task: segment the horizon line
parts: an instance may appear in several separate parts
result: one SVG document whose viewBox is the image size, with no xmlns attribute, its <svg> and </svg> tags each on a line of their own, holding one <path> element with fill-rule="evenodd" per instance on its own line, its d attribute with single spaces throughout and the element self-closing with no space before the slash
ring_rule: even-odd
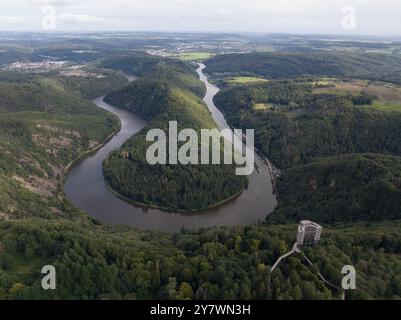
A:
<svg viewBox="0 0 401 320">
<path fill-rule="evenodd" d="M 38 30 L 13 30 L 0 30 L 0 34 L 12 32 L 13 33 L 44 34 L 50 35 L 65 34 L 89 34 L 120 33 L 135 34 L 145 33 L 168 34 L 195 34 L 214 35 L 218 34 L 225 35 L 231 34 L 232 35 L 270 35 L 293 36 L 301 36 L 340 37 L 349 38 L 356 37 L 379 38 L 401 38 L 401 34 L 397 35 L 356 34 L 327 33 L 317 33 L 277 32 L 249 31 L 216 31 L 194 30 L 183 31 L 181 30 L 164 30 L 166 31 L 158 30 L 89 30 L 85 31 L 73 30 L 56 30 L 52 31 Z"/>
</svg>

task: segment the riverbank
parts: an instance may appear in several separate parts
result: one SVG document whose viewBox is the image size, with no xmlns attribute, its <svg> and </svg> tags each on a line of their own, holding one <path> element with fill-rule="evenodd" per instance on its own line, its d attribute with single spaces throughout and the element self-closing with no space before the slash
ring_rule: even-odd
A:
<svg viewBox="0 0 401 320">
<path fill-rule="evenodd" d="M 275 167 L 271 161 L 263 154 L 263 152 L 258 149 L 259 148 L 254 147 L 255 155 L 259 156 L 262 162 L 267 166 L 271 180 L 272 185 L 274 194 L 278 196 L 278 192 L 277 181 L 281 174 L 281 170 Z M 231 130 L 233 130 L 234 126 L 232 124 L 227 118 L 225 113 L 223 110 L 219 109 L 219 110 L 226 120 L 227 123 Z M 242 135 L 241 139 L 244 143 L 244 138 Z M 214 103 L 214 98 L 213 101 Z"/>
<path fill-rule="evenodd" d="M 110 192 L 122 200 L 132 205 L 144 208 L 150 208 L 160 210 L 169 213 L 190 214 L 197 213 L 208 210 L 217 208 L 239 197 L 241 194 L 247 187 L 245 186 L 237 193 L 228 198 L 208 206 L 207 207 L 191 209 L 187 210 L 172 208 L 158 206 L 156 205 L 139 202 L 122 195 L 112 188 L 106 180 L 105 181 L 106 185 Z"/>
<path fill-rule="evenodd" d="M 89 156 L 93 155 L 95 153 L 104 146 L 116 135 L 121 131 L 121 122 L 120 124 L 120 128 L 111 134 L 101 143 L 95 147 L 82 153 L 68 164 L 64 167 L 63 172 L 61 176 L 60 182 L 63 184 L 65 183 L 65 180 L 72 169 L 78 164 L 82 161 Z"/>
</svg>

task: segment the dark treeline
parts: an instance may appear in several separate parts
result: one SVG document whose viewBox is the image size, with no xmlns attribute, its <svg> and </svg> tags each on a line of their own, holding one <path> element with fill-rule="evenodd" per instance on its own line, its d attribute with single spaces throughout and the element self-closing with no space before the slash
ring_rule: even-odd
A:
<svg viewBox="0 0 401 320">
<path fill-rule="evenodd" d="M 401 61 L 397 55 L 383 54 L 369 54 L 357 53 L 335 52 L 331 53 L 325 52 L 275 52 L 271 53 L 261 52 L 255 52 L 244 54 L 237 54 L 217 55 L 206 62 L 207 66 L 206 72 L 215 76 L 222 74 L 251 75 L 261 76 L 274 79 L 291 78 L 304 75 L 333 76 L 359 78 L 368 78 L 376 80 L 385 79 L 391 79 L 394 74 L 401 71 Z"/>
<path fill-rule="evenodd" d="M 348 221 L 380 221 L 401 219 L 401 158 L 397 157 L 374 154 L 359 154 L 324 159 L 305 165 L 286 170 L 284 175 L 279 180 L 280 205 L 270 219 L 277 222 L 298 221 L 305 219 L 310 219 L 319 221 L 323 223 L 332 223 Z"/>
</svg>

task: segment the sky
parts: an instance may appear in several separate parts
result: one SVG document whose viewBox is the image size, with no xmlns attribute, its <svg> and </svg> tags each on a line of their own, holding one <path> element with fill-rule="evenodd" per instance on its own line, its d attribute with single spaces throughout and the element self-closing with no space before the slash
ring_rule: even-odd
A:
<svg viewBox="0 0 401 320">
<path fill-rule="evenodd" d="M 204 0 L 2 0 L 0 10 L 0 31 L 40 31 L 53 32 L 76 31 L 113 31 L 210 32 L 252 32 L 275 33 L 363 35 L 390 36 L 401 36 L 401 0 L 395 0 Z"/>
</svg>

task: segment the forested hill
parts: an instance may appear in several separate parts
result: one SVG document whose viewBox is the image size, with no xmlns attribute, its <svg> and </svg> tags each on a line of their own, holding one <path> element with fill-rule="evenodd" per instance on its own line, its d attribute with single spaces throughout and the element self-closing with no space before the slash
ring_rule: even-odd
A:
<svg viewBox="0 0 401 320">
<path fill-rule="evenodd" d="M 401 219 L 401 158 L 376 154 L 360 154 L 338 157 L 332 157 L 287 170 L 279 180 L 280 205 L 270 219 L 277 222 L 298 221 L 305 219 L 309 219 L 323 223 L 331 223 L 359 221 L 367 221 L 372 222 Z"/>
<path fill-rule="evenodd" d="M 256 146 L 262 151 L 280 168 L 287 168 L 306 163 L 318 158 L 353 153 L 380 153 L 401 155 L 401 112 L 387 112 L 376 109 L 369 105 L 359 105 L 359 101 L 367 98 L 363 94 L 354 96 L 312 93 L 309 87 L 291 82 L 267 83 L 236 87 L 221 91 L 215 98 L 216 103 L 237 128 L 255 128 Z M 266 110 L 255 110 L 258 105 L 265 106 Z"/>
<path fill-rule="evenodd" d="M 100 109 L 82 97 L 85 91 L 80 91 L 78 95 L 69 85 L 57 80 L 51 75 L 24 74 L 7 72 L 0 72 L 0 219 L 13 219 L 31 216 L 53 218 L 61 216 L 69 216 L 73 210 L 56 196 L 60 194 L 60 180 L 63 176 L 65 167 L 71 162 L 88 150 L 95 147 L 106 140 L 112 133 L 118 130 L 119 124 L 118 119 L 112 115 Z M 120 79 L 118 75 L 111 79 L 106 77 L 99 80 L 105 89 L 116 79 Z M 72 83 L 73 79 L 68 80 Z"/>
<path fill-rule="evenodd" d="M 124 87 L 113 91 L 107 94 L 104 99 L 107 103 L 124 108 L 139 114 L 147 120 L 151 120 L 161 113 L 166 110 L 169 94 L 171 94 L 171 87 L 166 82 L 162 81 L 146 79 L 139 79 Z"/>
<path fill-rule="evenodd" d="M 233 54 L 217 55 L 206 61 L 207 68 L 205 71 L 210 75 L 221 74 L 250 75 L 261 76 L 274 79 L 279 78 L 290 78 L 305 75 L 338 76 L 343 77 L 366 78 L 371 77 L 377 79 L 385 76 L 391 79 L 391 74 L 401 71 L 401 60 L 399 56 L 386 54 L 369 54 L 337 52 L 333 53 L 323 52 L 312 53 L 298 52 L 289 53 L 283 52 L 264 53 L 260 52 L 254 52 L 243 54 Z"/>
<path fill-rule="evenodd" d="M 199 81 L 197 74 L 193 67 L 189 63 L 179 60 L 162 58 L 142 53 L 137 53 L 130 55 L 124 55 L 114 56 L 101 60 L 98 64 L 100 67 L 123 71 L 125 73 L 137 76 L 143 79 L 163 81 L 191 92 L 202 98 L 205 93 L 205 87 L 202 82 Z"/>
<path fill-rule="evenodd" d="M 84 70 L 94 74 L 98 74 L 102 76 L 98 77 L 66 77 L 62 75 L 53 75 L 52 78 L 61 83 L 70 91 L 76 95 L 79 95 L 87 99 L 93 99 L 100 96 L 104 95 L 114 89 L 123 86 L 127 83 L 127 78 L 122 72 L 117 72 L 95 67 L 90 67 Z"/>
<path fill-rule="evenodd" d="M 191 128 L 196 130 L 216 128 L 216 126 L 207 107 L 201 99 L 205 90 L 204 84 L 199 80 L 193 68 L 183 62 L 146 56 L 142 63 L 138 63 L 139 57 L 134 57 L 135 65 L 140 67 L 129 67 L 131 59 L 124 58 L 122 63 L 119 57 L 117 67 L 122 70 L 133 72 L 138 68 L 141 77 L 136 81 L 107 95 L 105 101 L 113 105 L 131 110 L 140 114 L 150 121 L 147 127 L 138 134 L 125 143 L 123 147 L 112 154 L 105 162 L 104 171 L 106 179 L 111 187 L 121 195 L 137 203 L 174 210 L 187 210 L 203 209 L 225 200 L 241 192 L 247 183 L 246 177 L 235 176 L 235 167 L 231 165 L 149 165 L 146 159 L 146 150 L 150 143 L 146 143 L 146 133 L 153 128 L 161 129 L 168 133 L 168 121 L 177 121 L 179 130 L 186 128 Z M 109 66 L 117 66 L 110 63 Z"/>
</svg>

